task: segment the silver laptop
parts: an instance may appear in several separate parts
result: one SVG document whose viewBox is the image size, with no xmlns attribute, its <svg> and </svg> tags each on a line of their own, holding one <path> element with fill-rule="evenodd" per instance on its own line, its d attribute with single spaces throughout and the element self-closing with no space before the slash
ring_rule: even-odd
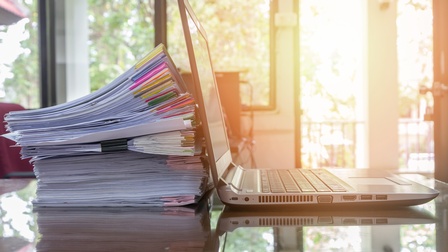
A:
<svg viewBox="0 0 448 252">
<path fill-rule="evenodd" d="M 197 18 L 187 0 L 178 0 L 184 34 L 189 57 L 192 77 L 192 88 L 191 92 L 195 98 L 202 124 L 211 173 L 220 200 L 227 205 L 242 206 L 259 206 L 264 205 L 279 206 L 332 206 L 413 205 L 425 203 L 438 195 L 437 191 L 414 182 L 382 170 L 362 169 L 246 169 L 233 163 L 229 146 L 229 141 L 227 136 L 215 78 L 209 51 L 206 32 Z"/>
</svg>

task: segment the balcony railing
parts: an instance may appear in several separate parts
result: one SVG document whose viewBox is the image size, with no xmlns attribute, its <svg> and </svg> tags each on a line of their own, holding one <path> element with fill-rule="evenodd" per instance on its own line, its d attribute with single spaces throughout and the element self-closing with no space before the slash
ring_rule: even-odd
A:
<svg viewBox="0 0 448 252">
<path fill-rule="evenodd" d="M 311 168 L 324 167 L 359 167 L 363 162 L 364 155 L 362 155 L 364 146 L 365 123 L 360 121 L 329 121 L 325 122 L 302 122 L 302 166 Z M 416 171 L 433 173 L 434 168 L 434 154 L 433 123 L 425 121 L 412 119 L 400 119 L 398 128 L 399 132 L 399 168 L 403 171 Z"/>
</svg>

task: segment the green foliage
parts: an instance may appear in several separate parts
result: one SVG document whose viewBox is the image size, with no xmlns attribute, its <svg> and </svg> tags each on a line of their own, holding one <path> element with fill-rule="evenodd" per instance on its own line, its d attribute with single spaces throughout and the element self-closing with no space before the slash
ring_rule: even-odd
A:
<svg viewBox="0 0 448 252">
<path fill-rule="evenodd" d="M 304 112 L 302 118 L 305 121 L 356 120 L 356 85 L 359 85 L 360 71 L 359 64 L 360 56 L 358 50 L 360 43 L 357 39 L 359 15 L 346 15 L 355 8 L 351 2 L 343 1 L 338 2 L 316 1 L 301 1 L 300 8 L 300 48 L 301 104 Z"/>
<path fill-rule="evenodd" d="M 89 33 L 90 78 L 92 91 L 97 89 L 107 84 L 133 65 L 141 57 L 151 50 L 154 46 L 154 16 L 153 1 L 137 0 L 105 1 L 107 0 L 88 0 L 89 25 L 90 35 Z"/>
<path fill-rule="evenodd" d="M 258 105 L 266 105 L 269 103 L 270 83 L 270 10 L 269 1 L 263 0 L 252 0 L 240 1 L 236 0 L 228 1 L 199 0 L 195 1 L 190 1 L 195 12 L 207 32 L 212 59 L 216 71 L 239 71 L 244 73 L 243 79 L 248 80 L 253 87 L 254 97 L 253 104 Z M 177 1 L 168 1 L 168 48 L 176 64 L 188 69 L 187 54 L 180 22 L 179 11 L 177 7 Z M 250 99 L 249 94 L 242 93 L 242 97 L 243 103 L 248 104 Z"/>
<path fill-rule="evenodd" d="M 309 123 L 319 123 L 323 125 L 330 125 L 334 122 L 343 122 L 347 125 L 354 123 L 363 124 L 365 113 L 360 108 L 365 98 L 362 90 L 364 85 L 362 64 L 363 40 L 359 39 L 363 31 L 363 27 L 358 25 L 364 17 L 352 9 L 360 2 L 355 0 L 339 1 L 311 0 L 301 0 L 300 5 L 300 68 L 302 123 L 302 159 L 304 167 L 329 166 L 356 166 L 356 157 L 355 150 L 357 142 L 356 136 L 358 131 L 356 127 L 347 132 L 333 127 L 332 132 L 313 131 Z M 433 98 L 429 95 L 424 96 L 419 94 L 419 86 L 431 87 L 433 79 L 432 60 L 432 0 L 399 0 L 397 4 L 397 41 L 398 63 L 398 79 L 396 84 L 399 89 L 399 117 L 419 120 L 425 111 L 420 111 L 426 105 L 431 105 Z M 429 151 L 430 141 L 426 139 L 423 141 L 408 141 L 404 144 L 408 150 Z M 331 144 L 321 142 L 325 138 L 336 138 L 339 131 L 345 143 L 335 141 Z M 361 6 L 357 6 L 354 10 L 359 10 Z M 427 132 L 432 135 L 432 130 Z"/>
<path fill-rule="evenodd" d="M 26 185 L 23 181 L 19 181 L 17 185 L 20 186 L 20 185 L 25 186 L 21 189 L 0 195 L 0 204 L 4 203 L 0 212 L 0 236 L 3 237 L 6 233 L 6 238 L 11 237 L 16 237 L 26 241 L 36 241 L 35 238 L 39 236 L 37 225 L 37 217 L 33 212 L 33 208 L 32 201 L 35 197 L 37 182 L 35 181 L 31 181 Z M 22 216 L 18 220 L 14 218 L 19 212 Z"/>
<path fill-rule="evenodd" d="M 432 55 L 433 51 L 432 30 L 432 1 L 403 0 L 398 2 L 397 7 L 398 11 L 397 20 L 397 43 L 399 70 L 399 108 L 400 118 L 414 118 L 424 113 L 424 111 L 420 111 L 420 104 L 424 99 L 426 104 L 431 105 L 433 97 L 420 95 L 418 90 L 422 86 L 431 87 L 433 80 L 433 59 Z"/>
<path fill-rule="evenodd" d="M 400 228 L 401 245 L 404 251 L 435 251 L 436 245 L 435 224 L 422 224 L 418 225 L 402 225 Z"/>
<path fill-rule="evenodd" d="M 361 233 L 365 231 L 365 227 L 353 226 L 333 226 L 326 226 L 324 227 L 304 227 L 303 230 L 304 247 L 304 251 L 364 251 L 362 248 L 362 244 Z"/>
<path fill-rule="evenodd" d="M 224 240 L 219 243 L 227 245 L 224 250 L 229 252 L 233 251 L 237 252 L 244 251 L 250 252 L 267 251 L 274 251 L 273 228 L 267 227 L 261 227 L 257 228 L 253 227 L 251 228 L 238 228 L 232 232 L 228 232 L 224 237 L 220 237 Z"/>
<path fill-rule="evenodd" d="M 211 42 L 211 51 L 217 71 L 247 71 L 247 76 L 254 88 L 255 104 L 267 104 L 269 94 L 269 1 L 263 0 L 237 1 L 216 1 L 205 0 L 201 1 L 191 1 L 196 12 L 206 27 Z M 154 47 L 154 0 L 119 0 L 115 1 L 101 0 L 88 0 L 90 81 L 92 92 L 107 84 L 134 64 L 140 57 L 144 55 Z M 25 50 L 12 65 L 13 78 L 7 80 L 4 84 L 9 101 L 18 102 L 28 108 L 39 107 L 39 74 L 37 26 L 37 11 L 36 7 L 38 0 L 23 2 L 31 11 L 30 21 L 26 26 L 26 33 L 29 33 L 29 39 L 22 41 L 21 45 Z M 182 56 L 174 61 L 184 66 L 187 59 L 176 1 L 169 1 L 168 15 L 172 22 L 168 24 L 169 48 L 170 54 Z M 246 95 L 245 100 L 250 100 Z"/>
<path fill-rule="evenodd" d="M 29 20 L 26 24 L 24 33 L 29 36 L 28 39 L 21 41 L 22 52 L 19 56 L 13 63 L 11 66 L 13 77 L 5 80 L 4 84 L 5 93 L 7 94 L 6 101 L 20 104 L 27 108 L 38 108 L 40 103 L 39 98 L 39 64 L 38 59 L 39 55 L 38 46 L 37 6 L 37 1 L 27 2 L 29 1 L 21 3 L 30 10 Z"/>
</svg>

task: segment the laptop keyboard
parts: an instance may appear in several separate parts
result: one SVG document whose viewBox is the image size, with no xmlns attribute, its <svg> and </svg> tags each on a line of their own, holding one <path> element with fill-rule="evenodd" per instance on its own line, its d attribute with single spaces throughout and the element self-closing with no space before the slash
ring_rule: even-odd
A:
<svg viewBox="0 0 448 252">
<path fill-rule="evenodd" d="M 261 183 L 263 192 L 282 193 L 318 192 L 345 192 L 346 190 L 342 185 L 332 178 L 333 175 L 324 170 L 314 169 L 298 169 L 288 170 L 261 170 Z"/>
</svg>

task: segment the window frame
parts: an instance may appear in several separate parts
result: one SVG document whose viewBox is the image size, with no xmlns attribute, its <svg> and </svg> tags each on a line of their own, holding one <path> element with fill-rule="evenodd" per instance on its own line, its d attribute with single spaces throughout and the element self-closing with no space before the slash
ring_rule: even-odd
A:
<svg viewBox="0 0 448 252">
<path fill-rule="evenodd" d="M 40 70 L 40 101 L 41 107 L 46 107 L 56 105 L 56 48 L 55 43 L 56 39 L 55 28 L 55 4 L 54 0 L 38 0 L 38 20 L 39 26 L 38 30 L 39 42 L 39 62 Z"/>
</svg>

